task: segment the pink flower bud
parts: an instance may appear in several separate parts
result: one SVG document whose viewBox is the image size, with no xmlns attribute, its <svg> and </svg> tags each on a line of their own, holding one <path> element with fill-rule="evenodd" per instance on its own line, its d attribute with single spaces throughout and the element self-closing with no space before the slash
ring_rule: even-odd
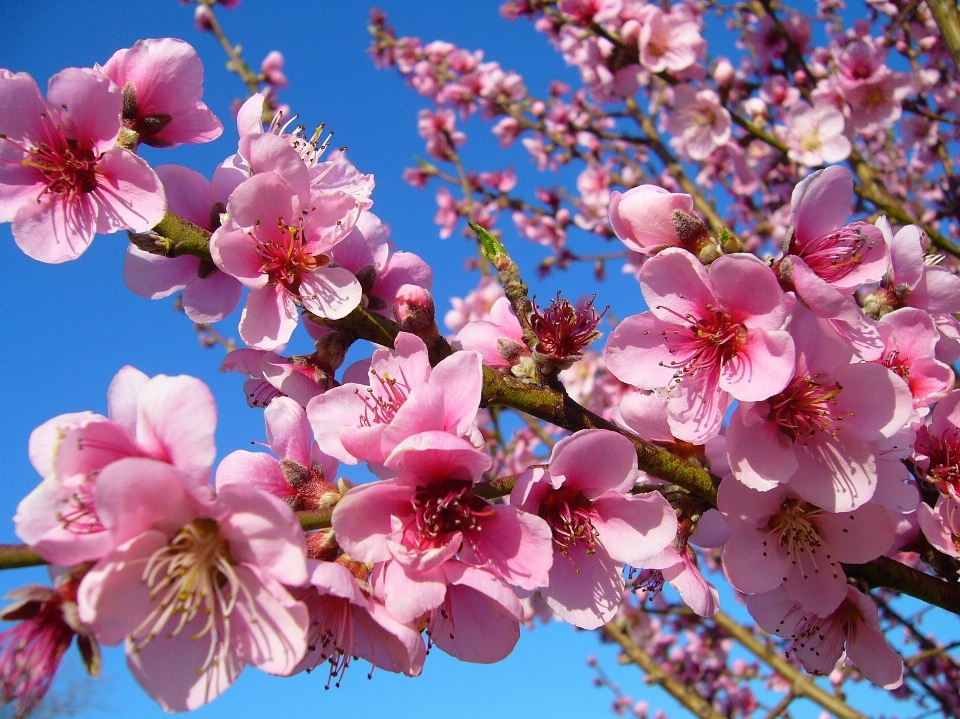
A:
<svg viewBox="0 0 960 719">
<path fill-rule="evenodd" d="M 715 66 L 713 75 L 719 90 L 727 90 L 731 87 L 735 80 L 735 70 L 730 61 L 725 58 L 720 58 Z"/>
<path fill-rule="evenodd" d="M 411 284 L 405 284 L 400 287 L 393 305 L 393 313 L 396 320 L 403 330 L 421 336 L 432 331 L 436 332 L 434 300 L 427 290 L 419 286 Z"/>
<path fill-rule="evenodd" d="M 212 13 L 208 6 L 204 5 L 198 5 L 195 10 L 195 27 L 201 32 L 207 32 L 212 31 Z"/>
<path fill-rule="evenodd" d="M 609 214 L 611 226 L 618 237 L 629 249 L 644 254 L 651 254 L 665 247 L 680 245 L 682 241 L 675 228 L 674 213 L 678 210 L 688 215 L 695 215 L 692 197 L 687 194 L 673 193 L 654 185 L 640 185 L 624 193 L 614 192 L 611 196 Z"/>
</svg>

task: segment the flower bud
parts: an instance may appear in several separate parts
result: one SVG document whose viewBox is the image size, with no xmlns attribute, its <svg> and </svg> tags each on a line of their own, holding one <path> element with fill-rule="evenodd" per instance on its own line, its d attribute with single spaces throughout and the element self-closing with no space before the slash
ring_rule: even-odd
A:
<svg viewBox="0 0 960 719">
<path fill-rule="evenodd" d="M 195 10 L 195 27 L 201 32 L 207 32 L 212 31 L 212 13 L 209 7 L 205 5 L 198 5 Z"/>
<path fill-rule="evenodd" d="M 673 193 L 654 185 L 641 185 L 624 193 L 614 192 L 611 196 L 609 215 L 611 226 L 618 237 L 629 249 L 644 254 L 652 254 L 666 247 L 682 245 L 682 241 L 675 227 L 674 214 L 677 210 L 688 216 L 695 216 L 693 200 L 689 194 Z"/>
<path fill-rule="evenodd" d="M 407 284 L 401 286 L 398 291 L 393 306 L 394 317 L 402 330 L 419 336 L 426 341 L 425 336 L 433 337 L 438 334 L 435 318 L 435 306 L 433 298 L 427 290 L 417 285 Z"/>
</svg>

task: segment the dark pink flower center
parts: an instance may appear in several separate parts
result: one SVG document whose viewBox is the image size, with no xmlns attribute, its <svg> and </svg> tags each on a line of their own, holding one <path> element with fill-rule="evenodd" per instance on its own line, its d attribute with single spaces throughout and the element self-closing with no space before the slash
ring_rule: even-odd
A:
<svg viewBox="0 0 960 719">
<path fill-rule="evenodd" d="M 533 300 L 530 324 L 539 341 L 538 348 L 542 353 L 558 359 L 562 359 L 579 353 L 600 335 L 595 330 L 606 310 L 598 314 L 594 308 L 592 299 L 581 309 L 576 308 L 565 299 L 561 299 L 559 292 L 546 310 L 542 311 Z"/>
<path fill-rule="evenodd" d="M 819 236 L 812 240 L 801 245 L 794 239 L 788 253 L 801 257 L 815 274 L 828 283 L 839 281 L 847 276 L 861 264 L 866 254 L 882 236 L 877 228 L 867 223 L 855 222 L 845 227 Z"/>
<path fill-rule="evenodd" d="M 468 481 L 448 479 L 425 487 L 418 487 L 414 497 L 415 519 L 412 527 L 414 544 L 421 551 L 440 547 L 446 544 L 454 533 L 462 533 L 465 537 L 479 531 L 482 520 L 492 515 L 495 509 L 485 500 L 473 494 L 471 490 L 472 483 Z"/>
<path fill-rule="evenodd" d="M 747 330 L 744 324 L 734 320 L 731 314 L 721 309 L 709 305 L 704 308 L 703 316 L 695 321 L 692 315 L 683 316 L 675 312 L 678 317 L 693 323 L 686 327 L 672 326 L 662 329 L 661 334 L 670 354 L 677 354 L 680 358 L 668 364 L 678 370 L 675 376 L 678 382 L 686 376 L 693 377 L 705 372 L 712 378 L 716 378 L 722 366 L 737 356 L 747 337 Z M 664 309 L 673 312 L 670 308 L 661 306 L 657 309 Z"/>
<path fill-rule="evenodd" d="M 81 195 L 94 191 L 98 186 L 98 168 L 99 156 L 93 149 L 83 146 L 75 140 L 66 138 L 60 126 L 52 121 L 46 113 L 41 113 L 41 120 L 46 138 L 33 147 L 26 147 L 0 134 L 0 140 L 6 141 L 27 155 L 19 161 L 5 160 L 5 162 L 34 168 L 42 174 L 44 188 L 40 195 L 50 193 L 60 195 L 68 202 L 75 202 Z"/>
<path fill-rule="evenodd" d="M 813 436 L 820 432 L 826 432 L 834 436 L 839 429 L 842 416 L 836 406 L 836 398 L 842 390 L 842 386 L 838 383 L 822 385 L 807 377 L 795 377 L 784 391 L 768 400 L 770 407 L 769 419 L 776 423 L 782 431 L 795 441 L 805 443 L 805 439 Z"/>
<path fill-rule="evenodd" d="M 408 397 L 411 389 L 401 368 L 401 379 L 394 379 L 385 373 L 381 376 L 376 370 L 371 370 L 371 374 L 379 387 L 369 387 L 365 392 L 355 391 L 365 405 L 365 413 L 360 419 L 360 426 L 370 426 L 377 424 L 389 424 Z"/>
<path fill-rule="evenodd" d="M 890 369 L 907 382 L 909 382 L 910 372 L 910 363 L 909 358 L 901 357 L 899 349 L 892 349 L 881 357 L 881 363 Z"/>
<path fill-rule="evenodd" d="M 597 533 L 592 521 L 595 514 L 590 502 L 580 491 L 565 486 L 559 489 L 551 490 L 540 504 L 538 515 L 546 521 L 550 527 L 553 535 L 553 542 L 555 549 L 567 557 L 571 548 L 581 544 L 589 554 L 596 553 Z"/>
<path fill-rule="evenodd" d="M 939 435 L 932 435 L 926 427 L 922 427 L 918 432 L 915 447 L 917 453 L 929 457 L 929 466 L 927 472 L 927 479 L 936 486 L 938 490 L 945 494 L 957 495 L 960 491 L 960 429 L 951 426 Z"/>
<path fill-rule="evenodd" d="M 269 284 L 281 286 L 293 294 L 297 295 L 303 275 L 329 263 L 329 259 L 324 255 L 313 255 L 309 252 L 302 219 L 297 226 L 289 225 L 282 217 L 277 220 L 277 231 L 268 237 L 256 230 L 257 242 L 256 249 L 262 260 L 261 272 L 269 277 Z"/>
<path fill-rule="evenodd" d="M 64 502 L 66 506 L 58 514 L 58 520 L 62 523 L 63 528 L 75 534 L 85 535 L 104 531 L 105 527 L 101 522 L 96 511 L 95 500 L 95 477 L 98 470 L 94 470 L 89 476 L 85 477 Z"/>
</svg>

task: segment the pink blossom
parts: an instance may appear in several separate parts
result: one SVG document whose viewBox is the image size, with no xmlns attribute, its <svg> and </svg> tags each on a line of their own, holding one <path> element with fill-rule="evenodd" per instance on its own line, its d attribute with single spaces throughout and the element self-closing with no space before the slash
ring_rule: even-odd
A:
<svg viewBox="0 0 960 719">
<path fill-rule="evenodd" d="M 488 319 L 474 320 L 463 326 L 457 334 L 454 341 L 461 349 L 479 352 L 485 365 L 496 368 L 509 368 L 530 357 L 530 352 L 524 343 L 522 329 L 508 299 L 501 297 L 491 307 Z"/>
<path fill-rule="evenodd" d="M 440 239 L 446 239 L 451 235 L 456 225 L 459 218 L 459 213 L 457 205 L 452 195 L 446 187 L 442 186 L 437 188 L 436 199 L 438 209 L 433 221 L 440 226 Z"/>
<path fill-rule="evenodd" d="M 268 172 L 253 176 L 234 191 L 227 205 L 228 221 L 211 236 L 210 249 L 216 265 L 251 289 L 240 322 L 240 335 L 248 345 L 256 349 L 275 350 L 286 344 L 297 324 L 299 306 L 323 318 L 337 319 L 346 316 L 360 303 L 362 292 L 359 282 L 348 270 L 330 265 L 328 253 L 353 225 L 356 205 L 353 199 L 344 195 L 311 205 L 309 210 L 301 212 L 301 201 L 294 189 L 279 174 Z"/>
<path fill-rule="evenodd" d="M 954 497 L 960 497 L 960 391 L 955 390 L 949 393 L 937 403 L 929 417 L 927 425 L 921 426 L 917 432 L 915 448 L 917 466 L 925 473 L 925 478 L 942 494 Z"/>
<path fill-rule="evenodd" d="M 928 406 L 951 390 L 954 384 L 954 375 L 949 366 L 935 359 L 935 350 L 939 333 L 931 317 L 919 309 L 905 307 L 885 315 L 880 319 L 879 328 L 884 345 L 884 352 L 879 361 L 892 370 L 907 383 L 913 396 L 915 409 L 923 415 L 928 414 Z"/>
<path fill-rule="evenodd" d="M 636 449 L 625 437 L 606 430 L 582 430 L 558 442 L 553 449 L 548 468 L 537 467 L 522 474 L 511 494 L 511 505 L 524 511 L 537 514 L 545 520 L 552 534 L 553 560 L 548 583 L 539 590 L 550 607 L 565 620 L 581 628 L 594 629 L 612 618 L 620 604 L 624 587 L 623 565 L 641 566 L 661 552 L 675 538 L 677 527 L 676 516 L 667 501 L 659 493 L 628 495 L 638 478 Z"/>
<path fill-rule="evenodd" d="M 476 288 L 468 293 L 465 298 L 455 297 L 451 299 L 452 309 L 448 311 L 444 318 L 444 323 L 450 331 L 457 332 L 470 321 L 488 319 L 493 306 L 498 299 L 504 296 L 502 287 L 497 279 L 492 277 L 481 277 Z"/>
<path fill-rule="evenodd" d="M 641 65 L 650 71 L 656 73 L 667 71 L 677 73 L 688 68 L 696 63 L 706 47 L 706 42 L 701 36 L 697 24 L 673 8 L 667 14 L 653 3 L 642 7 L 642 25 L 638 40 Z"/>
<path fill-rule="evenodd" d="M 145 161 L 115 144 L 121 127 L 121 91 L 107 78 L 94 70 L 69 68 L 51 77 L 46 101 L 32 78 L 22 72 L 0 78 L 0 164 L 0 222 L 12 222 L 12 232 L 17 245 L 28 255 L 43 262 L 58 263 L 78 258 L 86 250 L 96 233 L 110 233 L 123 229 L 145 233 L 163 218 L 167 204 L 160 181 Z"/>
<path fill-rule="evenodd" d="M 291 397 L 303 407 L 314 397 L 322 393 L 323 389 L 319 383 L 318 369 L 306 362 L 304 358 L 297 356 L 286 358 L 269 351 L 249 349 L 238 349 L 230 352 L 221 365 L 221 372 L 232 371 L 247 375 L 250 379 L 244 382 L 244 391 L 249 407 L 266 406 L 275 398 L 281 396 Z"/>
<path fill-rule="evenodd" d="M 844 134 L 844 118 L 842 113 L 837 109 L 825 104 L 811 106 L 801 100 L 789 108 L 786 118 L 786 129 L 784 141 L 789 147 L 789 158 L 808 167 L 840 162 L 846 159 L 852 148 L 850 141 Z"/>
<path fill-rule="evenodd" d="M 62 415 L 45 422 L 30 435 L 30 459 L 43 480 L 19 505 L 14 519 L 18 536 L 50 562 L 66 565 L 97 559 L 113 546 L 96 499 L 96 486 L 102 472 L 112 463 L 125 457 L 148 457 L 174 465 L 199 486 L 207 483 L 215 456 L 214 433 L 216 422 L 216 406 L 209 389 L 197 379 L 185 376 L 171 377 L 159 375 L 151 379 L 133 367 L 124 367 L 114 378 L 108 391 L 109 419 L 89 412 Z"/>
<path fill-rule="evenodd" d="M 123 272 L 124 283 L 134 294 L 151 299 L 160 299 L 182 290 L 182 304 L 184 311 L 191 320 L 198 323 L 215 322 L 232 313 L 239 303 L 243 287 L 238 280 L 222 272 L 212 263 L 190 255 L 169 258 L 145 252 L 132 243 L 127 246 Z M 154 169 L 164 186 L 170 211 L 207 230 L 213 230 L 220 225 L 220 214 L 225 208 L 226 197 L 215 199 L 211 196 L 209 182 L 196 171 L 177 165 L 164 165 Z"/>
<path fill-rule="evenodd" d="M 433 272 L 429 265 L 417 255 L 409 252 L 390 252 L 389 229 L 372 212 L 362 211 L 354 228 L 331 252 L 331 257 L 337 264 L 353 273 L 360 283 L 363 293 L 361 304 L 367 309 L 383 315 L 389 316 L 400 287 L 410 284 L 428 289 L 432 286 Z"/>
<path fill-rule="evenodd" d="M 646 569 L 639 573 L 633 584 L 635 589 L 644 589 L 645 581 L 654 575 L 660 584 L 665 580 L 680 594 L 682 600 L 699 616 L 712 617 L 720 608 L 719 594 L 715 587 L 704 578 L 697 564 L 696 555 L 692 547 L 686 545 L 681 553 L 673 546 L 668 545 L 661 553 L 644 562 Z"/>
<path fill-rule="evenodd" d="M 952 495 L 939 495 L 934 508 L 922 502 L 917 506 L 917 519 L 924 536 L 934 548 L 951 557 L 960 557 L 960 550 L 957 543 L 960 536 L 960 502 Z"/>
<path fill-rule="evenodd" d="M 400 621 L 409 621 L 442 603 L 446 585 L 430 572 L 453 560 L 484 569 L 507 583 L 529 590 L 545 585 L 552 558 L 549 528 L 543 519 L 506 505 L 493 505 L 473 493 L 472 485 L 491 464 L 491 459 L 464 440 L 448 433 L 428 430 L 409 438 L 397 446 L 387 463 L 399 472 L 397 478 L 357 486 L 349 490 L 335 506 L 332 522 L 338 544 L 355 560 L 372 564 L 391 560 L 395 567 L 387 570 L 383 594 L 388 611 Z M 432 586 L 416 592 L 405 591 L 406 582 L 426 582 Z"/>
<path fill-rule="evenodd" d="M 325 662 L 329 665 L 328 687 L 331 680 L 336 676 L 338 686 L 352 658 L 360 657 L 367 660 L 375 667 L 409 676 L 420 676 L 426 656 L 424 643 L 419 631 L 413 626 L 399 622 L 390 615 L 383 604 L 362 588 L 361 584 L 345 565 L 334 562 L 316 562 L 309 559 L 310 583 L 306 588 L 295 590 L 294 595 L 305 603 L 310 614 L 310 624 L 308 650 L 298 668 L 310 670 Z"/>
<path fill-rule="evenodd" d="M 671 135 L 671 145 L 684 152 L 694 161 L 706 160 L 716 149 L 724 146 L 730 141 L 732 120 L 729 113 L 722 105 L 716 93 L 708 89 L 696 90 L 689 85 L 679 85 L 674 88 L 674 107 L 666 112 L 666 126 Z"/>
<path fill-rule="evenodd" d="M 673 193 L 655 185 L 643 185 L 630 189 L 625 193 L 613 192 L 610 199 L 609 216 L 611 226 L 619 239 L 631 250 L 645 254 L 652 254 L 668 246 L 678 246 L 683 243 L 677 231 L 676 213 L 680 212 L 692 217 L 696 217 L 692 198 L 689 194 Z"/>
<path fill-rule="evenodd" d="M 913 399 L 904 381 L 885 366 L 873 363 L 850 363 L 852 351 L 836 334 L 823 327 L 813 313 L 797 304 L 788 327 L 797 347 L 796 373 L 782 391 L 762 402 L 741 402 L 731 419 L 727 434 L 727 447 L 732 471 L 742 483 L 763 492 L 785 482 L 805 500 L 831 511 L 847 511 L 861 506 L 872 498 L 877 485 L 876 447 L 874 443 L 893 436 L 905 425 L 913 413 Z"/>
<path fill-rule="evenodd" d="M 288 86 L 288 81 L 286 76 L 283 71 L 285 60 L 281 52 L 275 50 L 268 53 L 262 62 L 260 69 L 261 73 L 269 84 L 278 87 L 284 88 Z"/>
<path fill-rule="evenodd" d="M 851 295 L 863 284 L 879 281 L 887 267 L 886 245 L 882 240 L 882 233 L 874 226 L 864 222 L 855 222 L 845 226 L 853 201 L 853 178 L 848 170 L 840 166 L 832 166 L 809 175 L 795 187 L 791 201 L 793 231 L 783 257 L 774 263 L 774 269 L 785 286 L 792 287 L 801 301 L 819 316 L 829 320 L 832 326 L 851 343 L 862 358 L 870 360 L 878 358 L 882 346 L 877 329 L 863 314 Z"/>
<path fill-rule="evenodd" d="M 846 597 L 835 610 L 823 617 L 806 610 L 791 599 L 783 588 L 765 594 L 748 597 L 747 608 L 762 629 L 768 632 L 785 638 L 791 642 L 789 653 L 801 662 L 807 671 L 820 675 L 829 674 L 845 655 L 869 681 L 888 689 L 899 687 L 903 680 L 903 660 L 888 643 L 881 630 L 876 605 L 866 596 L 852 586 L 846 586 Z"/>
<path fill-rule="evenodd" d="M 94 677 L 100 672 L 100 651 L 97 641 L 88 628 L 79 621 L 76 602 L 77 580 L 68 576 L 56 588 L 34 585 L 23 587 L 9 593 L 8 597 L 16 601 L 0 612 L 0 619 L 20 621 L 17 625 L 0 633 L 0 700 L 3 704 L 16 703 L 15 716 L 19 719 L 29 716 L 48 691 L 64 654 L 76 635 L 78 648 L 89 673 Z"/>
<path fill-rule="evenodd" d="M 839 562 L 861 564 L 876 558 L 888 550 L 894 541 L 895 521 L 886 510 L 876 504 L 867 504 L 856 510 L 835 514 L 807 503 L 783 486 L 762 492 L 749 488 L 732 477 L 723 479 L 718 496 L 718 506 L 724 519 L 734 530 L 723 549 L 723 564 L 725 576 L 736 589 L 747 594 L 760 594 L 784 585 L 790 598 L 809 612 L 825 617 L 837 608 L 846 596 L 846 577 Z"/>
<path fill-rule="evenodd" d="M 201 100 L 203 92 L 203 66 L 195 50 L 186 42 L 172 38 L 138 40 L 132 48 L 117 51 L 102 68 L 102 72 L 122 89 L 124 127 L 137 133 L 139 142 L 155 147 L 169 147 L 185 143 L 204 143 L 216 139 L 223 131 L 223 125 Z"/>
<path fill-rule="evenodd" d="M 641 291 L 651 311 L 625 319 L 609 337 L 605 355 L 607 367 L 622 381 L 642 389 L 669 388 L 669 419 L 673 436 L 700 444 L 717 434 L 730 397 L 747 402 L 762 400 L 782 390 L 790 380 L 794 358 L 793 340 L 781 329 L 788 307 L 771 271 L 754 256 L 744 254 L 728 255 L 717 259 L 707 271 L 691 254 L 678 248 L 669 248 L 647 261 L 640 271 Z"/>
<path fill-rule="evenodd" d="M 278 497 L 296 511 L 321 509 L 340 496 L 335 484 L 338 461 L 321 452 L 315 441 L 304 408 L 288 397 L 277 397 L 264 411 L 268 446 L 275 456 L 239 450 L 227 455 L 218 465 L 215 484 L 218 490 L 230 484 L 247 484 Z"/>
<path fill-rule="evenodd" d="M 107 646 L 126 641 L 127 664 L 142 687 L 167 711 L 191 710 L 210 702 L 233 683 L 247 663 L 273 674 L 290 675 L 306 653 L 307 610 L 281 585 L 302 586 L 307 580 L 303 533 L 291 509 L 280 500 L 251 487 L 237 484 L 222 487 L 215 498 L 207 487 L 198 487 L 172 466 L 150 459 L 128 458 L 113 463 L 100 473 L 96 490 L 97 503 L 116 548 L 100 560 L 83 579 L 79 592 L 79 615 Z"/>
<path fill-rule="evenodd" d="M 436 430 L 471 437 L 478 433 L 473 423 L 479 406 L 482 381 L 481 360 L 479 353 L 464 351 L 455 353 L 431 368 L 426 346 L 421 338 L 402 331 L 396 338 L 394 351 L 380 349 L 375 352 L 365 374 L 370 386 L 349 381 L 312 399 L 307 412 L 321 451 L 346 463 L 355 464 L 358 460 L 382 465 L 403 440 L 421 432 Z"/>
</svg>

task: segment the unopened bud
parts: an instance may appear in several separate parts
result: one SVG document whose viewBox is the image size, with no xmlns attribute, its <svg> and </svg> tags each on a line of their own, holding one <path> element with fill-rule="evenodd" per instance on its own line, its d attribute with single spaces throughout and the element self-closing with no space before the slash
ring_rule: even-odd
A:
<svg viewBox="0 0 960 719">
<path fill-rule="evenodd" d="M 728 59 L 722 57 L 718 60 L 714 69 L 713 76 L 718 88 L 722 93 L 728 91 L 733 84 L 736 78 L 735 69 Z"/>
<path fill-rule="evenodd" d="M 200 4 L 195 8 L 195 26 L 199 31 L 204 32 L 212 31 L 212 22 L 213 16 L 211 11 L 208 6 Z"/>
<path fill-rule="evenodd" d="M 680 210 L 673 210 L 672 218 L 674 229 L 683 246 L 694 255 L 699 256 L 700 252 L 712 242 L 706 225 L 699 216 Z"/>
<path fill-rule="evenodd" d="M 393 306 L 394 317 L 402 330 L 415 334 L 426 340 L 426 337 L 435 338 L 439 331 L 436 325 L 434 300 L 427 290 L 417 285 L 407 284 L 399 287 Z"/>
</svg>

